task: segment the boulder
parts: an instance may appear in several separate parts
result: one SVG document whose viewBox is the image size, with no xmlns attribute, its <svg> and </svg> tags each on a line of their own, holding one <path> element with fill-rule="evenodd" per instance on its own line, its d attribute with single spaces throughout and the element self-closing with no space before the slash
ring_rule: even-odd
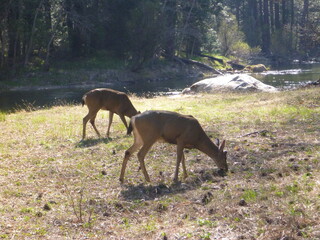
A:
<svg viewBox="0 0 320 240">
<path fill-rule="evenodd" d="M 253 77 L 246 74 L 237 74 L 233 75 L 224 75 L 212 78 L 205 79 L 195 83 L 189 88 L 187 88 L 182 91 L 183 94 L 187 94 L 201 92 L 208 92 L 213 93 L 233 91 L 255 91 L 272 92 L 276 92 L 277 90 L 275 87 L 265 84 Z"/>
<path fill-rule="evenodd" d="M 250 65 L 246 66 L 245 70 L 248 70 L 254 73 L 260 73 L 266 71 L 267 71 L 267 69 L 264 64 L 258 64 L 256 65 Z"/>
<path fill-rule="evenodd" d="M 312 86 L 320 86 L 320 77 L 319 80 L 307 83 L 307 85 Z"/>
</svg>

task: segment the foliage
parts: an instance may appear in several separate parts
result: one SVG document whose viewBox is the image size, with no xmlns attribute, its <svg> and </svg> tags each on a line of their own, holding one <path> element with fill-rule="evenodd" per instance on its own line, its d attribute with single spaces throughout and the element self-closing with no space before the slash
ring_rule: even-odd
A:
<svg viewBox="0 0 320 240">
<path fill-rule="evenodd" d="M 140 69 L 142 64 L 156 55 L 157 51 L 159 51 L 161 27 L 162 28 L 161 19 L 158 15 L 157 9 L 159 9 L 158 4 L 154 1 L 150 1 L 146 0 L 148 1 L 143 1 L 134 9 L 130 12 L 130 18 L 127 23 L 127 29 L 129 29 L 128 35 L 128 39 L 129 47 L 127 55 L 128 60 L 131 62 L 131 67 L 134 71 Z"/>
<path fill-rule="evenodd" d="M 271 44 L 270 48 L 272 52 L 280 56 L 290 56 L 290 55 L 294 49 L 294 45 L 296 41 L 295 42 L 295 37 L 293 33 L 289 31 L 286 31 L 289 29 L 285 29 L 281 31 L 276 31 L 272 34 L 271 39 Z M 284 45 L 283 46 L 283 42 L 285 42 L 288 44 Z"/>
<path fill-rule="evenodd" d="M 231 12 L 236 16 L 239 28 L 245 33 L 246 41 L 252 47 L 260 46 L 264 53 L 273 54 L 277 56 L 281 55 L 286 57 L 294 55 L 296 56 L 300 54 L 304 57 L 307 53 L 311 56 L 318 56 L 320 43 L 319 38 L 320 29 L 319 28 L 320 16 L 319 12 L 320 6 L 320 1 L 299 0 L 293 1 L 269 1 L 265 0 L 261 1 L 255 0 L 242 1 L 234 0 L 227 0 L 226 4 Z"/>
<path fill-rule="evenodd" d="M 21 0 L 17 1 L 3 0 L 0 4 L 0 73 L 2 78 L 11 78 L 22 70 L 33 71 L 40 69 L 47 71 L 51 68 L 53 62 L 63 60 L 71 61 L 75 58 L 82 58 L 101 52 L 125 62 L 133 70 L 138 70 L 147 62 L 155 58 L 163 58 L 172 59 L 175 55 L 188 57 L 192 58 L 202 52 L 219 52 L 224 55 L 234 55 L 238 57 L 247 57 L 251 52 L 250 48 L 260 48 L 266 54 L 298 55 L 315 57 L 319 56 L 320 34 L 320 2 L 307 0 L 287 1 L 248 0 L 244 1 L 234 0 L 192 0 L 188 1 L 176 0 L 110 0 L 106 1 L 96 0 Z"/>
<path fill-rule="evenodd" d="M 232 55 L 240 59 L 247 59 L 249 56 L 251 52 L 250 50 L 250 46 L 246 43 L 241 41 L 237 42 L 235 44 L 231 46 Z"/>
<path fill-rule="evenodd" d="M 217 32 L 215 29 L 211 28 L 209 28 L 207 33 L 205 37 L 207 37 L 206 38 L 203 45 L 203 51 L 206 52 L 212 53 L 217 52 L 219 52 L 219 44 L 217 40 L 218 39 Z"/>
<path fill-rule="evenodd" d="M 243 42 L 244 38 L 244 34 L 239 30 L 237 25 L 236 22 L 235 16 L 227 14 L 226 19 L 221 22 L 218 33 L 218 37 L 220 45 L 220 52 L 225 56 L 236 55 L 240 56 L 243 54 L 245 55 L 249 53 L 250 48 L 247 44 Z"/>
</svg>

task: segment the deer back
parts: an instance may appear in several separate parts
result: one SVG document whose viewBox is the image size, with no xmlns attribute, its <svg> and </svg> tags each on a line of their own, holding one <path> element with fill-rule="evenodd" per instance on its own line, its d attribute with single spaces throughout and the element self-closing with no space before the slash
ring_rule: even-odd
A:
<svg viewBox="0 0 320 240">
<path fill-rule="evenodd" d="M 126 116 L 131 117 L 138 113 L 137 112 L 127 95 L 125 93 L 111 89 L 106 88 L 102 88 L 100 89 L 96 89 L 92 90 L 85 94 L 84 98 L 83 99 L 88 108 L 93 108 L 107 110 L 111 111 L 118 114 L 122 114 Z"/>
<path fill-rule="evenodd" d="M 202 136 L 204 133 L 200 125 L 196 119 L 191 116 L 183 115 L 177 113 L 166 111 L 147 111 L 134 117 L 135 126 L 143 139 L 163 140 L 169 143 L 175 144 L 179 141 L 183 142 L 187 146 L 194 147 L 197 142 Z"/>
</svg>

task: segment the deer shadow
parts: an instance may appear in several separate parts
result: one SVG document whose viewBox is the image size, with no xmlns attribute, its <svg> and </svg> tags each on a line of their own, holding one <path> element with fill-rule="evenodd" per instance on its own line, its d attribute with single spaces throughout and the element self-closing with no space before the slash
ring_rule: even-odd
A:
<svg viewBox="0 0 320 240">
<path fill-rule="evenodd" d="M 111 141 L 118 139 L 116 138 L 110 138 L 104 137 L 106 138 L 97 138 L 95 139 L 91 138 L 79 141 L 76 145 L 77 148 L 85 148 L 94 146 L 99 144 L 102 143 L 108 144 L 109 142 L 113 142 Z"/>
<path fill-rule="evenodd" d="M 188 177 L 186 181 L 168 184 L 160 183 L 153 185 L 144 185 L 143 183 L 136 185 L 126 184 L 122 185 L 122 189 L 120 195 L 123 199 L 127 201 L 146 200 L 153 200 L 161 197 L 167 195 L 171 195 L 191 191 L 201 187 L 202 184 L 207 181 L 218 183 L 223 180 L 224 175 L 223 175 L 214 169 L 201 169 L 192 176 Z"/>
</svg>

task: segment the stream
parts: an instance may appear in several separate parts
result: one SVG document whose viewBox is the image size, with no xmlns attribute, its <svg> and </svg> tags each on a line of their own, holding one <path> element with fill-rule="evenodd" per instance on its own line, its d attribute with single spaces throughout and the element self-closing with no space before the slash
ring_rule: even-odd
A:
<svg viewBox="0 0 320 240">
<path fill-rule="evenodd" d="M 36 90 L 20 90 L 0 92 L 0 111 L 13 111 L 19 109 L 31 107 L 41 107 L 52 106 L 64 103 L 80 103 L 84 93 L 94 88 L 89 86 L 76 86 L 72 87 L 68 87 Z M 288 89 L 296 87 L 302 84 L 320 79 L 320 63 L 308 63 L 310 64 L 293 65 L 276 69 L 258 74 L 250 74 L 254 77 L 266 84 L 282 89 Z M 105 86 L 98 86 L 101 87 L 107 87 L 126 92 L 134 93 L 140 96 L 151 96 L 178 92 L 189 86 L 193 83 L 184 79 L 171 79 L 173 80 L 161 81 L 150 81 L 152 82 L 141 81 L 137 83 L 132 83 L 125 85 L 109 84 Z"/>
</svg>

